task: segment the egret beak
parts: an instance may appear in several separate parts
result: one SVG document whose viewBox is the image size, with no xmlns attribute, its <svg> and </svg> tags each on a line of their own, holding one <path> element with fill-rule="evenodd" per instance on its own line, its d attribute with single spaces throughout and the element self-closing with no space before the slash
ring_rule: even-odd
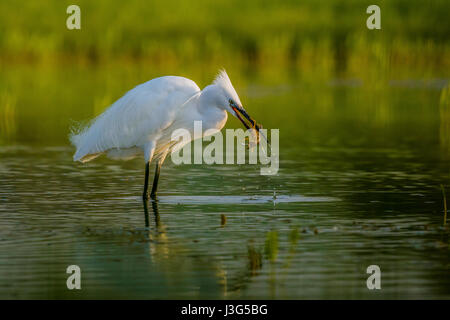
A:
<svg viewBox="0 0 450 320">
<path fill-rule="evenodd" d="M 232 107 L 233 111 L 234 111 L 236 116 L 243 124 L 246 128 L 247 129 L 251 128 L 250 127 L 245 120 L 241 117 L 240 110 L 235 107 Z"/>
<path fill-rule="evenodd" d="M 246 129 L 255 128 L 258 133 L 262 135 L 269 145 L 268 139 L 260 132 L 261 126 L 254 119 L 250 117 L 244 109 L 233 104 L 231 107 L 235 113 L 237 118 L 241 121 L 246 128 Z M 241 113 L 250 123 L 250 125 L 242 118 Z"/>
</svg>

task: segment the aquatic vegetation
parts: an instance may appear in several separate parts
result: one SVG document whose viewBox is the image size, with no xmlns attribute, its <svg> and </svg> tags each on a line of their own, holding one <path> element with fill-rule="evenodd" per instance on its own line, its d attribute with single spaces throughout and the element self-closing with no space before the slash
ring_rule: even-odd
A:
<svg viewBox="0 0 450 320">
<path fill-rule="evenodd" d="M 450 83 L 448 86 L 442 89 L 441 93 L 439 106 L 440 122 L 440 141 L 442 150 L 445 154 L 450 155 Z"/>
<path fill-rule="evenodd" d="M 446 225 L 447 221 L 447 203 L 445 189 L 443 185 L 441 183 L 441 187 L 443 196 L 444 212 L 444 218 L 443 222 L 444 226 Z"/>
<path fill-rule="evenodd" d="M 0 93 L 0 144 L 4 139 L 5 143 L 7 141 L 14 140 L 14 136 L 16 132 L 16 100 L 9 92 L 3 91 L 5 92 Z"/>
<path fill-rule="evenodd" d="M 263 261 L 261 251 L 256 248 L 253 244 L 249 244 L 247 250 L 248 248 L 248 269 L 250 273 L 250 275 L 256 275 L 258 271 L 262 268 Z"/>
<path fill-rule="evenodd" d="M 31 3 L 23 3 L 19 7 L 15 1 L 8 0 L 0 2 L 0 64 L 15 62 L 52 65 L 56 63 L 102 64 L 117 61 L 127 62 L 140 61 L 150 66 L 163 65 L 186 69 L 185 65 L 201 60 L 210 65 L 238 64 L 258 67 L 271 65 L 282 67 L 297 68 L 307 73 L 319 71 L 323 77 L 333 73 L 343 74 L 347 71 L 354 74 L 364 74 L 367 79 L 393 72 L 392 66 L 401 66 L 406 72 L 412 65 L 416 69 L 429 69 L 440 70 L 439 66 L 450 66 L 448 35 L 450 28 L 446 14 L 449 8 L 449 1 L 378 1 L 382 11 L 382 32 L 368 30 L 364 23 L 367 4 L 358 0 L 300 1 L 271 2 L 247 1 L 244 6 L 239 0 L 213 2 L 202 0 L 183 2 L 174 0 L 145 2 L 130 0 L 125 3 L 118 1 L 76 1 L 81 9 L 81 31 L 70 31 L 65 28 L 64 22 L 66 3 L 54 0 L 38 6 Z M 230 23 L 230 16 L 235 21 L 245 21 L 245 23 Z M 20 20 L 16 15 L 20 9 Z"/>
<path fill-rule="evenodd" d="M 276 231 L 270 231 L 266 234 L 266 238 L 264 250 L 266 257 L 270 262 L 275 262 L 277 258 L 278 252 L 278 232 Z"/>
</svg>

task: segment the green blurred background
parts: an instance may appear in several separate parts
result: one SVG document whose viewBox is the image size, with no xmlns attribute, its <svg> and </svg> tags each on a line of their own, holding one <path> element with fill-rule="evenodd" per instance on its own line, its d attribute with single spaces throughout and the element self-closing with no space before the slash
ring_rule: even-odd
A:
<svg viewBox="0 0 450 320">
<path fill-rule="evenodd" d="M 0 0 L 0 226 L 0 298 L 252 298 L 327 299 L 450 298 L 449 224 L 444 225 L 443 192 L 450 190 L 450 0 L 328 1 L 172 1 L 23 1 Z M 251 165 L 207 166 L 165 164 L 159 189 L 162 204 L 149 215 L 141 206 L 143 159 L 117 163 L 103 157 L 82 166 L 71 161 L 74 149 L 68 142 L 70 127 L 95 116 L 136 85 L 162 75 L 181 75 L 194 80 L 201 88 L 210 83 L 221 67 L 226 69 L 247 111 L 266 128 L 280 128 L 280 170 L 277 176 L 260 176 L 259 168 Z M 83 267 L 82 292 L 66 291 L 66 267 L 72 263 Z M 378 263 L 383 271 L 381 292 L 366 290 L 366 267 Z M 81 30 L 66 29 L 67 7 L 72 3 L 81 7 Z M 381 30 L 368 30 L 366 8 L 373 3 L 381 8 Z M 235 118 L 229 117 L 228 128 L 243 127 Z M 220 224 L 222 214 L 229 218 L 225 226 Z"/>
<path fill-rule="evenodd" d="M 95 116 L 135 85 L 155 77 L 169 74 L 185 76 L 194 80 L 202 87 L 211 82 L 219 68 L 226 68 L 244 103 L 266 127 L 282 127 L 289 131 L 318 131 L 324 120 L 336 117 L 336 107 L 345 103 L 341 99 L 357 99 L 357 108 L 339 110 L 338 114 L 358 114 L 363 128 L 368 125 L 384 126 L 392 120 L 391 101 L 396 97 L 391 88 L 425 87 L 433 89 L 433 103 L 443 99 L 450 68 L 450 20 L 448 16 L 450 2 L 446 0 L 420 1 L 395 0 L 377 2 L 381 9 L 381 30 L 368 30 L 366 26 L 366 9 L 373 1 L 304 0 L 300 1 L 137 1 L 29 1 L 21 2 L 5 0 L 0 3 L 0 144 L 17 143 L 67 144 L 68 128 L 75 122 Z M 66 25 L 66 9 L 72 3 L 81 7 L 81 30 L 67 30 Z M 273 106 L 281 103 L 290 107 L 275 118 L 269 113 Z M 362 88 L 349 98 L 335 87 Z M 420 104 L 425 107 L 431 97 L 428 91 Z M 447 102 L 442 112 L 449 112 Z M 304 120 L 306 111 L 311 121 Z M 229 125 L 239 125 L 233 119 Z"/>
<path fill-rule="evenodd" d="M 319 68 L 324 72 L 343 72 L 347 74 L 361 75 L 361 67 L 377 67 L 379 73 L 385 73 L 391 66 L 407 68 L 422 66 L 429 71 L 437 67 L 448 67 L 450 62 L 448 58 L 450 25 L 448 14 L 450 4 L 446 0 L 420 1 L 395 0 L 391 1 L 376 1 L 382 12 L 382 31 L 371 31 L 366 28 L 366 9 L 373 1 L 350 0 L 344 1 L 331 0 L 261 1 L 172 1 L 143 1 L 132 0 L 124 1 L 26 1 L 18 5 L 16 1 L 1 1 L 1 55 L 3 63 L 48 64 L 100 64 L 118 62 L 136 63 L 141 62 L 147 65 L 175 65 L 183 70 L 189 64 L 239 64 L 264 67 L 269 65 L 296 68 Z M 65 8 L 72 3 L 79 5 L 82 13 L 82 31 L 70 31 L 65 28 Z"/>
</svg>

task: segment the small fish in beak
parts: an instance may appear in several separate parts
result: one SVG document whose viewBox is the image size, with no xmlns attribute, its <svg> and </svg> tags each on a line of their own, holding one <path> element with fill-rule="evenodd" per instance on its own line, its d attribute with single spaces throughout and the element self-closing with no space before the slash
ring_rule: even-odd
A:
<svg viewBox="0 0 450 320">
<path fill-rule="evenodd" d="M 256 144 L 258 144 L 260 140 L 259 136 L 262 135 L 266 141 L 269 146 L 269 143 L 267 138 L 266 138 L 262 132 L 260 132 L 260 129 L 262 129 L 262 125 L 258 124 L 254 119 L 250 117 L 244 109 L 235 105 L 235 104 L 230 101 L 230 105 L 237 117 L 243 124 L 246 128 L 247 129 L 252 129 L 252 132 L 255 132 L 256 129 Z M 249 124 L 242 118 L 241 114 L 248 120 L 250 124 Z"/>
</svg>

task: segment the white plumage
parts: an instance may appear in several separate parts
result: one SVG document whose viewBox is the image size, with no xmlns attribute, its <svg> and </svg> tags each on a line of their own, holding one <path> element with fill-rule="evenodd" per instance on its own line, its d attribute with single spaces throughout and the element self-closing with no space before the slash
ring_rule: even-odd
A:
<svg viewBox="0 0 450 320">
<path fill-rule="evenodd" d="M 73 157 L 74 161 L 87 162 L 106 152 L 109 157 L 128 159 L 144 152 L 146 161 L 150 160 L 152 148 L 156 150 L 155 156 L 165 152 L 173 130 L 180 128 L 191 129 L 194 120 L 202 120 L 204 130 L 215 126 L 219 131 L 226 122 L 226 107 L 228 103 L 225 96 L 224 106 L 218 108 L 209 91 L 214 91 L 219 98 L 227 95 L 241 106 L 240 100 L 225 71 L 221 71 L 212 85 L 205 88 L 207 92 L 202 97 L 202 91 L 193 81 L 183 77 L 171 76 L 156 78 L 135 87 L 114 103 L 86 127 L 71 134 L 70 140 L 77 150 Z M 212 102 L 206 106 L 204 102 Z"/>
<path fill-rule="evenodd" d="M 193 81 L 183 77 L 171 76 L 156 78 L 133 88 L 85 127 L 80 130 L 72 132 L 70 139 L 76 150 L 73 159 L 76 161 L 87 162 L 105 153 L 112 158 L 129 159 L 143 153 L 147 164 L 144 197 L 147 195 L 148 165 L 153 158 L 158 159 L 152 195 L 156 192 L 156 188 L 159 175 L 159 169 L 167 153 L 172 150 L 174 144 L 171 140 L 172 131 L 183 128 L 190 131 L 193 140 L 201 137 L 193 135 L 194 121 L 202 121 L 202 127 L 203 131 L 209 130 L 209 134 L 223 128 L 227 119 L 227 111 L 237 117 L 248 127 L 244 120 L 239 116 L 238 111 L 250 121 L 253 121 L 244 110 L 240 100 L 226 72 L 222 70 L 212 84 L 201 90 Z M 176 147 L 179 148 L 183 146 L 178 143 Z"/>
<path fill-rule="evenodd" d="M 71 136 L 72 143 L 76 146 L 77 150 L 74 156 L 74 161 L 86 162 L 107 151 L 110 156 L 130 158 L 140 151 L 145 151 L 146 146 L 153 140 L 158 140 L 158 135 L 173 123 L 180 108 L 188 99 L 200 91 L 199 87 L 192 81 L 185 78 L 168 76 L 151 80 L 136 87 L 128 92 L 93 121 L 91 125 L 85 128 L 80 132 Z"/>
</svg>

